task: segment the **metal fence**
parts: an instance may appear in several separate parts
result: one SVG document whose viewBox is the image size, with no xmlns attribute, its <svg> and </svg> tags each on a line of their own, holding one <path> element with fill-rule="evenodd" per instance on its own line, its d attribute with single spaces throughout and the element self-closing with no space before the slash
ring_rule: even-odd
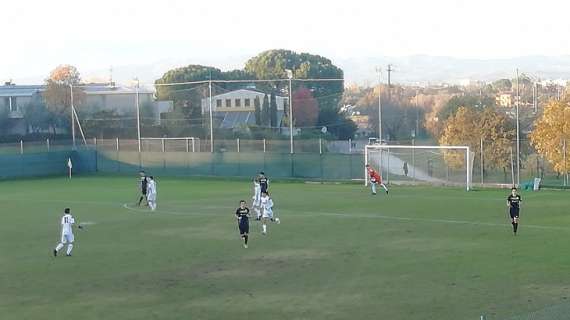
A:
<svg viewBox="0 0 570 320">
<path fill-rule="evenodd" d="M 275 176 L 297 178 L 343 180 L 363 179 L 364 154 L 363 150 L 368 141 L 364 140 L 345 140 L 307 139 L 294 141 L 294 153 L 290 153 L 289 140 L 275 139 L 225 139 L 215 141 L 214 152 L 211 152 L 209 141 L 197 139 L 164 139 L 142 140 L 140 154 L 138 150 L 138 139 L 99 139 L 91 138 L 86 141 L 87 145 L 80 144 L 74 149 L 71 140 L 49 140 L 0 144 L 0 152 L 6 173 L 13 167 L 23 168 L 24 158 L 18 156 L 35 155 L 47 162 L 55 161 L 53 155 L 62 152 L 93 150 L 93 157 L 86 157 L 95 163 L 86 167 L 92 167 L 101 172 L 118 173 L 135 171 L 142 168 L 170 175 L 249 176 L 260 170 L 273 171 Z M 564 187 L 569 185 L 567 172 L 555 170 L 549 161 L 534 151 L 528 141 L 521 141 L 520 179 L 516 170 L 516 156 L 510 164 L 499 167 L 493 166 L 488 159 L 493 155 L 475 150 L 472 178 L 472 186 L 495 186 L 516 184 L 520 180 L 519 186 L 530 187 L 534 178 L 541 178 L 543 186 Z M 395 159 L 407 164 L 409 173 L 404 173 L 402 168 L 393 166 L 396 161 L 382 172 L 386 181 L 390 183 L 422 182 L 422 175 L 427 176 L 439 175 L 441 181 L 454 181 L 455 169 L 446 164 L 442 156 L 410 149 L 390 154 Z M 38 171 L 27 171 L 25 175 L 42 175 L 40 160 L 34 160 L 33 165 Z M 414 144 L 409 141 L 390 142 L 390 144 Z M 45 174 L 54 173 L 50 168 Z M 11 172 L 10 176 L 19 176 Z M 433 144 L 427 141 L 423 144 Z M 484 147 L 486 142 L 482 141 Z"/>
</svg>

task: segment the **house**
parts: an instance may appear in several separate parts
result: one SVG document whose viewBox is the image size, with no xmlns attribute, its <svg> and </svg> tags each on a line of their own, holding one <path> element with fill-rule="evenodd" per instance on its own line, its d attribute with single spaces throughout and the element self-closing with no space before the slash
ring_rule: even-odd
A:
<svg viewBox="0 0 570 320">
<path fill-rule="evenodd" d="M 8 116 L 12 119 L 22 119 L 24 116 L 24 111 L 25 107 L 32 99 L 35 94 L 40 94 L 44 86 L 40 85 L 16 85 L 10 82 L 6 82 L 3 86 L 0 86 L 0 110 L 8 110 Z"/>
<path fill-rule="evenodd" d="M 154 88 L 139 87 L 138 89 L 134 86 L 129 86 L 115 85 L 115 83 L 92 83 L 82 85 L 81 88 L 85 93 L 85 100 L 80 104 L 76 104 L 76 109 L 80 119 L 98 111 L 114 111 L 122 116 L 136 113 L 137 92 L 138 94 L 139 108 L 149 108 L 152 112 L 154 118 L 158 123 L 160 113 L 172 107 L 168 102 L 158 102 L 154 101 Z M 8 110 L 9 116 L 12 120 L 10 133 L 15 134 L 24 134 L 27 132 L 24 120 L 25 109 L 35 95 L 42 95 L 46 88 L 45 85 L 18 85 L 8 82 L 0 87 L 0 110 Z"/>
<path fill-rule="evenodd" d="M 82 87 L 86 95 L 85 101 L 82 104 L 82 108 L 89 112 L 91 112 L 95 110 L 114 111 L 121 115 L 136 113 L 137 89 L 135 86 L 129 86 L 115 85 L 115 83 L 108 84 L 98 83 L 90 83 L 92 84 L 87 84 Z M 154 89 L 150 89 L 145 87 L 138 87 L 138 96 L 139 106 L 152 105 L 154 101 Z M 156 113 L 157 118 L 158 120 L 158 113 Z"/>
<path fill-rule="evenodd" d="M 239 89 L 234 91 L 216 95 L 211 97 L 212 109 L 213 116 L 219 128 L 233 129 L 245 125 L 255 125 L 255 106 L 254 102 L 256 98 L 259 99 L 260 106 L 262 106 L 264 97 L 266 93 L 253 89 Z M 288 105 L 288 98 L 278 95 L 276 96 L 277 110 L 277 123 L 280 124 L 284 114 L 285 106 Z M 201 100 L 202 114 L 208 115 L 210 108 L 210 98 L 205 98 Z M 269 93 L 267 95 L 269 100 Z"/>
<path fill-rule="evenodd" d="M 504 92 L 497 94 L 496 99 L 495 97 L 497 106 L 508 108 L 511 108 L 513 105 L 514 100 L 515 100 L 512 93 L 510 92 Z"/>
<path fill-rule="evenodd" d="M 369 115 L 362 115 L 358 112 L 355 112 L 354 114 L 350 116 L 350 118 L 357 126 L 357 130 L 355 134 L 360 137 L 364 137 L 373 135 L 373 131 L 370 127 Z"/>
</svg>

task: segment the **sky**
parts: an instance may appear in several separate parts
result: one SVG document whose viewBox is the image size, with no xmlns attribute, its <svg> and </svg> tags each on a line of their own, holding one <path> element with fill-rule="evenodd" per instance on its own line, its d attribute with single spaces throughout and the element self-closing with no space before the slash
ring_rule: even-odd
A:
<svg viewBox="0 0 570 320">
<path fill-rule="evenodd" d="M 246 58 L 268 49 L 282 48 L 323 55 L 333 60 L 382 56 L 396 56 L 425 55 L 485 59 L 536 55 L 557 56 L 570 54 L 570 20 L 566 17 L 570 9 L 570 1 L 544 0 L 537 2 L 510 0 L 419 0 L 369 1 L 359 0 L 331 1 L 291 0 L 287 1 L 237 0 L 180 1 L 176 0 L 123 0 L 71 1 L 20 0 L 16 1 L 3 1 L 0 21 L 2 48 L 0 52 L 0 80 L 15 79 L 44 78 L 59 64 L 73 64 L 84 74 L 97 70 L 107 70 L 112 66 L 138 65 L 145 66 L 175 65 L 179 62 L 201 64 L 216 63 L 222 69 L 241 67 L 236 61 L 244 62 Z"/>
</svg>

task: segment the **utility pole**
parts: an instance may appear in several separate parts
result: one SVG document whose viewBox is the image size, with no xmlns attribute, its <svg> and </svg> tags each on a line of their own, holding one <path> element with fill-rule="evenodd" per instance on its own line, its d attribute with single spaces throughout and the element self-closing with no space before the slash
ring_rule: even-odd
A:
<svg viewBox="0 0 570 320">
<path fill-rule="evenodd" d="M 377 66 L 376 70 L 378 73 L 379 84 L 378 101 L 378 135 L 379 143 L 382 143 L 382 110 L 381 99 L 381 95 L 382 87 L 381 89 L 382 79 L 381 68 Z"/>
</svg>

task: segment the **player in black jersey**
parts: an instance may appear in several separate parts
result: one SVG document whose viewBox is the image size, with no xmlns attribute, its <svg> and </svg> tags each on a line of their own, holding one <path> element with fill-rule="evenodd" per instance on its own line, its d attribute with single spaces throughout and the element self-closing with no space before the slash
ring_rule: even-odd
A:
<svg viewBox="0 0 570 320">
<path fill-rule="evenodd" d="M 258 179 L 261 189 L 261 193 L 265 192 L 266 194 L 268 191 L 269 180 L 265 175 L 263 171 L 259 173 Z"/>
<path fill-rule="evenodd" d="M 507 205 L 509 208 L 509 213 L 513 227 L 513 232 L 515 236 L 517 234 L 518 226 L 519 219 L 520 205 L 522 201 L 521 196 L 517 193 L 517 189 L 513 187 L 510 194 L 507 199 Z"/>
<path fill-rule="evenodd" d="M 248 248 L 248 244 L 249 222 L 249 215 L 250 211 L 248 207 L 247 209 L 246 203 L 243 199 L 242 201 L 241 199 L 239 208 L 237 208 L 235 214 L 237 218 L 239 231 L 241 237 L 244 241 L 244 248 Z"/>
<path fill-rule="evenodd" d="M 139 188 L 140 186 L 141 195 L 138 202 L 138 205 L 139 207 L 141 203 L 144 199 L 146 204 L 147 202 L 147 191 L 148 179 L 144 171 L 141 170 L 139 173 L 140 177 L 140 183 Z"/>
</svg>

